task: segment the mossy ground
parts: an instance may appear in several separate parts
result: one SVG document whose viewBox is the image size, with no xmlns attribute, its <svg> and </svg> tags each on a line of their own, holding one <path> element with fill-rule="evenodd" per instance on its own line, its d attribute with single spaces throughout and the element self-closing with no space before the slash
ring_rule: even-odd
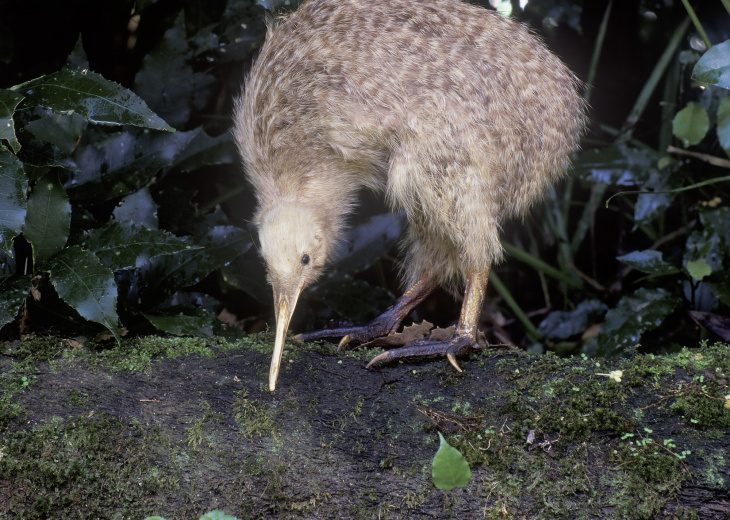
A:
<svg viewBox="0 0 730 520">
<path fill-rule="evenodd" d="M 456 373 L 443 360 L 400 363 L 368 371 L 363 368 L 369 353 L 336 353 L 332 345 L 291 344 L 275 394 L 266 390 L 271 337 L 263 335 L 234 340 L 141 338 L 108 348 L 56 338 L 33 338 L 0 345 L 0 518 L 140 519 L 155 514 L 171 520 L 195 518 L 215 508 L 243 518 L 453 518 L 557 519 L 726 518 L 730 516 L 729 411 L 725 406 L 730 376 L 730 346 L 705 345 L 669 356 L 642 356 L 612 361 L 528 355 L 514 350 L 485 350 L 462 362 L 463 374 Z M 437 429 L 465 455 L 474 473 L 469 486 L 449 492 L 437 491 L 430 482 L 430 462 L 438 446 Z M 621 383 L 602 374 L 623 370 Z"/>
</svg>

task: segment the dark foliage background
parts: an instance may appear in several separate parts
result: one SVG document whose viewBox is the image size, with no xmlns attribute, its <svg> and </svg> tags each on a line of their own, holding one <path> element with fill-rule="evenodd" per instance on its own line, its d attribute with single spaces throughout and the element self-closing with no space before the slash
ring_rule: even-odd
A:
<svg viewBox="0 0 730 520">
<path fill-rule="evenodd" d="M 29 0 L 1 6 L 0 37 L 0 333 L 7 338 L 30 332 L 121 335 L 153 332 L 204 335 L 265 328 L 271 321 L 271 296 L 255 246 L 255 233 L 247 221 L 254 207 L 230 134 L 232 102 L 264 33 L 265 7 L 276 11 L 296 7 L 288 2 L 241 0 L 179 0 L 46 2 Z M 511 5 L 513 16 L 532 26 L 586 83 L 592 123 L 570 177 L 523 223 L 510 223 L 503 234 L 509 261 L 494 271 L 481 323 L 492 342 L 510 342 L 535 350 L 612 354 L 634 346 L 665 351 L 714 335 L 730 341 L 728 321 L 730 245 L 727 185 L 730 147 L 730 100 L 727 96 L 730 17 L 722 2 L 704 2 L 692 22 L 685 3 L 672 0 L 613 4 L 605 1 L 544 0 Z M 352 233 L 326 277 L 304 294 L 291 328 L 299 331 L 335 320 L 364 321 L 384 310 L 397 294 L 397 240 L 404 222 L 366 193 L 352 222 Z M 458 317 L 458 302 L 438 292 L 419 308 L 418 316 L 445 326 Z M 696 65 L 711 42 L 719 65 Z M 641 191 L 610 199 L 621 190 Z"/>
</svg>

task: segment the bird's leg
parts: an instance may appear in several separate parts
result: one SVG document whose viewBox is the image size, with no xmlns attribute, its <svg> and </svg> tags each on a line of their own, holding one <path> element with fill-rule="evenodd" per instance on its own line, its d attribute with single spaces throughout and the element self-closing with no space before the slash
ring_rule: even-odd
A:
<svg viewBox="0 0 730 520">
<path fill-rule="evenodd" d="M 339 349 L 351 342 L 366 343 L 376 338 L 392 334 L 396 331 L 405 317 L 432 292 L 438 287 L 438 283 L 429 273 L 425 273 L 422 278 L 402 295 L 393 306 L 366 325 L 321 330 L 297 335 L 294 339 L 305 341 L 312 341 L 331 338 L 341 338 Z"/>
<path fill-rule="evenodd" d="M 478 321 L 483 305 L 490 269 L 474 271 L 467 273 L 465 295 L 461 310 L 460 318 L 454 334 L 449 340 L 443 341 L 430 340 L 426 339 L 413 341 L 400 348 L 387 351 L 377 356 L 371 360 L 367 367 L 381 361 L 388 361 L 407 357 L 430 356 L 446 356 L 451 364 L 460 372 L 462 372 L 454 357 L 466 354 L 476 342 Z"/>
</svg>

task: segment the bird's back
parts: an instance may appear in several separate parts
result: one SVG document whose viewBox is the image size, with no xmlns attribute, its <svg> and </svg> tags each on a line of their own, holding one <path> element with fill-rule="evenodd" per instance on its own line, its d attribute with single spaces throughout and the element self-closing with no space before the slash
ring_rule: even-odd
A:
<svg viewBox="0 0 730 520">
<path fill-rule="evenodd" d="M 293 13 L 274 22 L 247 83 L 247 98 L 240 108 L 238 136 L 251 176 L 266 170 L 268 175 L 287 175 L 267 170 L 278 168 L 272 157 L 287 152 L 302 157 L 310 152 L 328 156 L 328 160 L 342 160 L 344 170 L 364 184 L 377 188 L 386 186 L 393 156 L 410 144 L 431 159 L 414 157 L 413 173 L 446 177 L 459 175 L 459 166 L 478 165 L 480 180 L 497 191 L 486 203 L 495 204 L 495 217 L 524 212 L 563 171 L 584 127 L 583 103 L 577 92 L 577 79 L 528 29 L 495 13 L 455 0 L 309 0 Z"/>
</svg>

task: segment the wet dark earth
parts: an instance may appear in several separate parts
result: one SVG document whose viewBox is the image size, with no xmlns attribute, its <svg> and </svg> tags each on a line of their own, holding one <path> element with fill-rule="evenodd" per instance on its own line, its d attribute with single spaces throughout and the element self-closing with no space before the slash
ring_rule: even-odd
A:
<svg viewBox="0 0 730 520">
<path fill-rule="evenodd" d="M 141 519 L 155 514 L 170 519 L 195 519 L 216 508 L 241 518 L 717 518 L 730 518 L 730 476 L 728 455 L 730 411 L 724 407 L 730 361 L 727 344 L 663 356 L 609 361 L 533 356 L 511 349 L 487 349 L 462 361 L 460 375 L 443 360 L 403 362 L 365 370 L 369 355 L 337 354 L 332 345 L 291 344 L 275 393 L 268 392 L 269 337 L 261 336 L 229 343 L 223 340 L 140 339 L 106 351 L 55 340 L 59 349 L 42 361 L 17 355 L 33 349 L 9 342 L 0 361 L 5 385 L 0 430 L 0 518 L 77 518 Z M 473 475 L 467 487 L 442 492 L 431 482 L 431 461 L 438 447 L 438 430 L 469 460 Z M 620 384 L 603 374 L 623 370 Z"/>
</svg>

